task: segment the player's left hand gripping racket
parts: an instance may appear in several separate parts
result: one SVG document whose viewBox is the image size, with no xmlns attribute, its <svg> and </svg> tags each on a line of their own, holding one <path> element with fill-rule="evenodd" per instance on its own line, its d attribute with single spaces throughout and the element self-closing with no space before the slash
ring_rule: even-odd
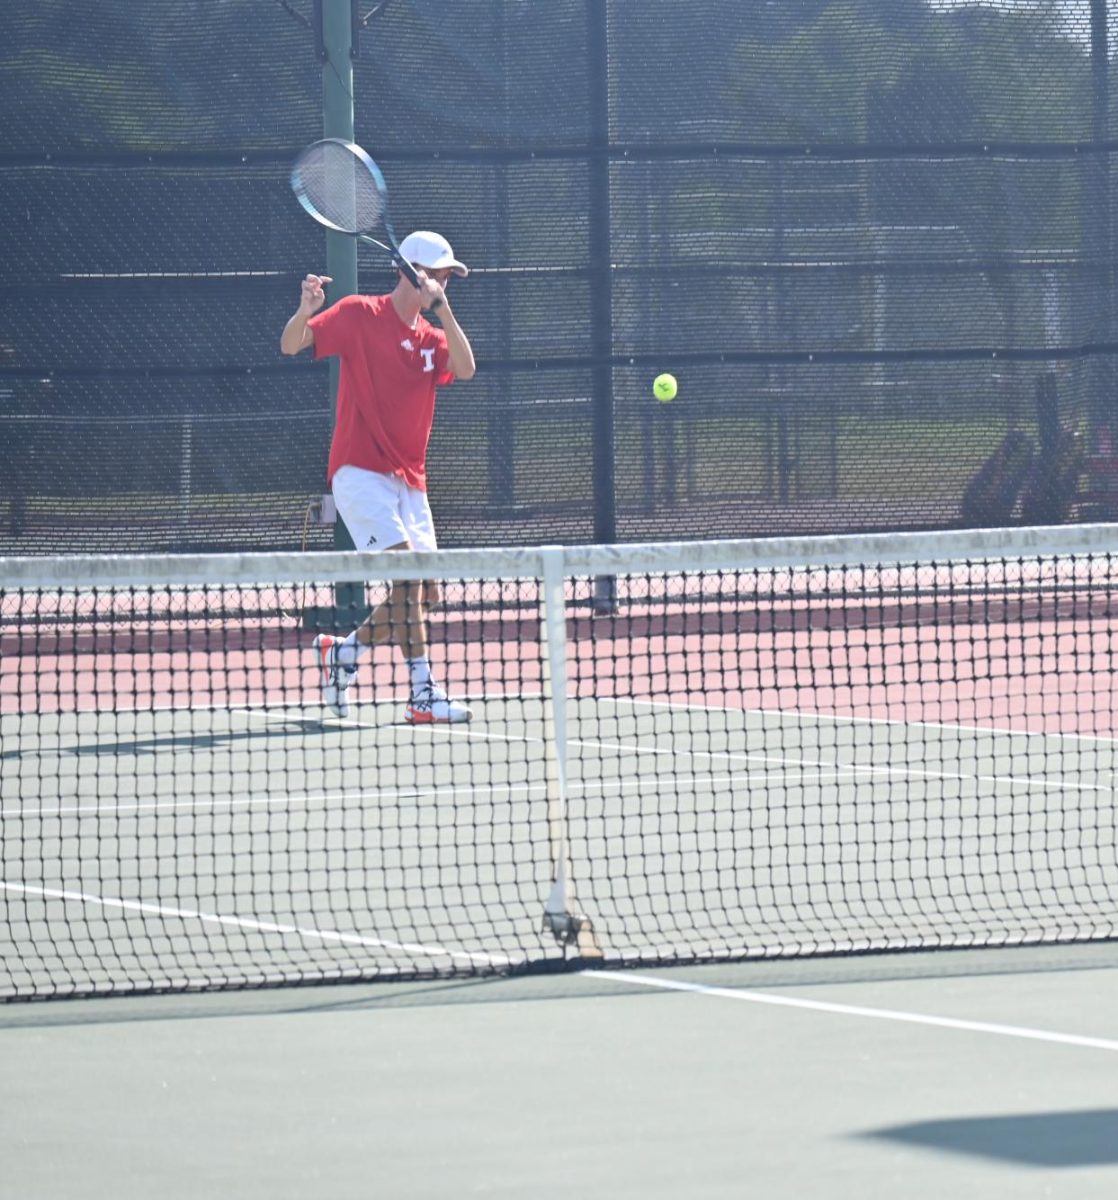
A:
<svg viewBox="0 0 1118 1200">
<path fill-rule="evenodd" d="M 332 230 L 352 235 L 387 252 L 410 283 L 418 288 L 420 284 L 414 267 L 400 255 L 398 241 L 387 210 L 387 187 L 383 174 L 370 156 L 357 144 L 341 139 L 330 138 L 314 142 L 298 155 L 291 172 L 291 185 L 301 205 L 317 222 Z M 386 242 L 369 234 L 382 229 Z"/>
</svg>

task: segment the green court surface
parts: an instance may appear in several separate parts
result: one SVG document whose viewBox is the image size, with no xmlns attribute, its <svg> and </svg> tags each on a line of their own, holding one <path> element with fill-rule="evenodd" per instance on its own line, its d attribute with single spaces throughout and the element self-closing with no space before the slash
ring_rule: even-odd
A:
<svg viewBox="0 0 1118 1200">
<path fill-rule="evenodd" d="M 404 1196 L 435 1200 L 448 1196 L 661 1198 L 814 1197 L 933 1200 L 958 1194 L 1000 1200 L 1103 1200 L 1118 1187 L 1118 953 L 1108 945 L 779 962 L 509 979 L 475 979 L 8 1006 L 0 1011 L 1 1196 L 4 1200 L 219 1195 L 257 1198 Z"/>
</svg>

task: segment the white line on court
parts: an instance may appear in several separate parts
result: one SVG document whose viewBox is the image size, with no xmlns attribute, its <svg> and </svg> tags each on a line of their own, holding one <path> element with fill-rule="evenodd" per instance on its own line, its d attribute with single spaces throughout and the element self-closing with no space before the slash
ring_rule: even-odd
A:
<svg viewBox="0 0 1118 1200">
<path fill-rule="evenodd" d="M 304 794 L 294 793 L 199 796 L 181 800 L 172 798 L 86 803 L 54 807 L 20 807 L 0 808 L 0 818 L 46 818 L 89 815 L 105 816 L 181 810 L 193 812 L 232 810 L 236 808 L 269 807 L 283 808 L 346 802 L 388 804 L 403 801 L 483 796 L 511 797 L 519 795 L 547 795 L 547 782 L 530 783 L 478 784 L 398 790 L 359 790 Z M 657 778 L 638 777 L 612 780 L 569 781 L 567 791 L 578 794 L 611 793 L 637 789 L 656 791 Z M 664 780 L 674 785 L 715 786 L 754 779 L 768 773 L 744 771 L 720 775 L 708 774 L 671 775 Z M 806 775 L 797 781 L 801 786 L 848 781 L 840 770 L 830 774 Z M 782 782 L 787 782 L 787 775 L 782 772 Z"/>
<path fill-rule="evenodd" d="M 1114 789 L 1113 783 L 1087 784 L 1063 779 L 1049 780 L 1034 776 L 979 775 L 923 769 L 904 764 L 899 765 L 858 763 L 841 763 L 755 753 L 740 753 L 729 751 L 705 751 L 679 746 L 654 746 L 571 738 L 567 743 L 569 747 L 620 751 L 636 755 L 682 756 L 718 761 L 752 763 L 783 769 L 814 769 L 838 771 L 854 776 L 880 776 L 891 779 L 930 779 L 985 783 L 1030 789 L 1058 789 L 1063 791 L 1111 793 Z M 544 743 L 544 739 L 518 735 L 507 735 L 454 726 L 448 736 L 460 738 L 476 738 L 507 741 Z"/>
<path fill-rule="evenodd" d="M 579 973 L 589 980 L 605 980 L 626 985 L 689 993 L 742 1002 L 807 1010 L 832 1014 L 914 1024 L 1060 1044 L 1114 1052 L 1118 1052 L 1118 1041 L 1000 1024 L 820 1001 L 746 990 L 695 984 L 636 974 L 592 970 Z"/>
<path fill-rule="evenodd" d="M 445 957 L 477 964 L 500 966 L 512 965 L 514 961 L 506 956 L 451 950 L 443 946 L 406 943 L 308 926 L 267 922 L 236 916 L 101 896 L 89 893 L 0 881 L 0 890 L 55 899 L 74 901 L 106 908 L 143 913 L 270 933 L 292 934 L 306 939 L 382 948 L 430 957 Z"/>
<path fill-rule="evenodd" d="M 294 696 L 285 691 L 283 700 L 274 703 L 265 700 L 255 707 L 246 704 L 232 705 L 228 702 L 216 703 L 162 704 L 142 706 L 119 706 L 114 703 L 112 708 L 77 708 L 54 712 L 0 712 L 0 717 L 10 718 L 19 717 L 40 719 L 46 717 L 116 716 L 123 714 L 234 712 L 267 715 L 274 713 L 291 713 L 312 721 L 321 719 L 306 712 L 320 712 L 323 707 L 321 689 L 305 695 Z M 463 693 L 462 699 L 474 702 L 509 703 L 543 699 L 543 692 L 518 691 L 514 693 Z M 394 707 L 402 703 L 398 697 L 357 700 L 358 705 L 373 707 Z M 341 722 L 331 716 L 321 718 L 323 724 L 330 725 Z"/>
<path fill-rule="evenodd" d="M 1039 776 L 985 775 L 940 771 L 900 764 L 839 763 L 822 760 L 726 751 L 706 751 L 676 745 L 662 746 L 570 738 L 567 745 L 574 748 L 612 751 L 640 756 L 701 759 L 711 763 L 744 764 L 749 767 L 772 768 L 783 773 L 782 783 L 804 786 L 815 783 L 852 782 L 861 777 L 909 780 L 945 780 L 1042 791 L 1051 790 L 1080 793 L 1111 793 L 1114 789 L 1113 782 L 1087 783 L 1061 778 L 1050 780 Z M 523 734 L 507 734 L 467 727 L 449 726 L 444 735 L 448 738 L 489 740 L 545 746 L 545 738 Z M 396 734 L 402 731 L 410 738 L 418 736 L 412 726 L 363 722 L 354 718 L 336 722 L 336 728 L 363 728 Z M 225 711 L 267 721 L 290 720 L 290 711 L 247 708 L 230 708 Z M 445 797 L 476 789 L 450 787 L 413 795 L 418 799 L 426 795 Z M 371 798 L 412 798 L 410 793 L 375 792 L 361 793 Z M 721 782 L 763 774 L 763 771 L 744 771 L 724 776 Z M 797 780 L 788 779 L 788 772 L 820 772 Z M 672 779 L 700 779 L 701 775 L 679 776 L 673 772 Z M 649 701 L 630 701 L 630 703 L 657 704 Z M 76 808 L 72 811 L 104 811 Z M 705 706 L 683 706 L 699 710 Z M 568 785 L 573 792 L 576 780 Z M 10 809 L 0 815 L 13 815 Z M 265 799 L 256 803 L 267 804 Z"/>
<path fill-rule="evenodd" d="M 598 697 L 598 701 L 603 703 L 639 705 L 666 710 L 712 711 L 760 717 L 772 716 L 789 720 L 811 720 L 826 723 L 931 729 L 950 732 L 1048 738 L 1070 741 L 1098 742 L 1108 746 L 1118 746 L 1118 739 L 1101 735 L 1038 731 L 1001 726 L 989 726 L 909 720 L 883 717 L 860 717 L 776 708 L 747 709 L 715 704 L 694 704 L 626 697 Z"/>
</svg>

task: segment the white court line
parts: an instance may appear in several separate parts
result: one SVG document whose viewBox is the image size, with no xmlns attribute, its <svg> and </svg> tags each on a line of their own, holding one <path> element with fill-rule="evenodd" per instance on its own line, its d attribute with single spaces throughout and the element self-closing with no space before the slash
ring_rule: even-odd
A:
<svg viewBox="0 0 1118 1200">
<path fill-rule="evenodd" d="M 978 775 L 922 769 L 909 766 L 875 765 L 860 763 L 844 764 L 820 760 L 724 751 L 702 751 L 679 746 L 665 747 L 569 738 L 568 745 L 577 748 L 621 751 L 625 753 L 696 757 L 714 761 L 751 763 L 783 769 L 791 768 L 830 771 L 853 775 L 880 775 L 892 779 L 933 779 L 988 783 L 993 785 L 1079 792 L 1112 792 L 1114 784 L 1086 784 L 1064 779 L 1048 780 L 1035 776 Z M 544 745 L 545 739 L 526 735 L 509 735 L 453 726 L 447 730 L 448 736 Z M 993 733 L 1011 733 L 1015 731 L 949 726 L 941 726 L 946 729 L 965 729 L 970 732 Z M 633 700 L 626 698 L 595 698 L 616 703 L 627 702 L 662 706 L 662 702 Z M 709 706 L 716 711 L 765 713 L 771 711 L 783 716 L 786 710 L 742 710 Z M 395 725 L 381 726 L 348 719 L 345 724 L 368 728 L 412 728 Z M 666 707 L 680 707 L 701 711 L 708 706 L 674 706 L 669 703 Z M 906 726 L 911 723 L 889 720 L 888 724 Z M 1077 739 L 1098 740 L 1111 744 L 1110 739 Z M 254 715 L 254 710 L 236 710 Z"/>
<path fill-rule="evenodd" d="M 509 966 L 515 961 L 504 956 L 450 950 L 443 946 L 404 943 L 352 933 L 260 921 L 253 919 L 135 901 L 100 896 L 87 893 L 0 881 L 0 889 L 23 894 L 72 901 L 125 911 L 137 912 L 270 933 L 294 934 L 305 939 L 382 948 L 431 957 L 446 957 L 464 960 L 474 964 Z"/>
<path fill-rule="evenodd" d="M 366 790 L 303 794 L 200 796 L 185 800 L 159 799 L 79 804 L 49 808 L 40 807 L 0 808 L 0 818 L 51 818 L 63 816 L 139 814 L 181 810 L 195 812 L 258 807 L 294 807 L 352 801 L 377 804 L 404 801 L 493 795 L 499 797 L 537 794 L 546 795 L 549 784 L 540 782 L 418 788 L 405 790 Z M 654 790 L 660 778 L 673 785 L 712 786 L 752 779 L 764 773 L 744 771 L 721 775 L 707 774 L 673 775 L 666 777 L 639 777 L 611 780 L 569 781 L 569 792 L 588 794 L 643 789 Z M 806 776 L 797 781 L 801 786 L 843 781 L 842 771 Z"/>
<path fill-rule="evenodd" d="M 1036 731 L 997 726 L 980 726 L 964 724 L 906 720 L 893 718 L 843 716 L 799 710 L 773 709 L 749 709 L 713 704 L 695 704 L 648 700 L 630 697 L 598 697 L 598 702 L 602 703 L 642 705 L 655 708 L 701 712 L 712 711 L 762 717 L 769 716 L 793 720 L 809 720 L 856 725 L 860 724 L 933 729 L 942 731 L 1027 737 L 1055 738 L 1070 741 L 1099 742 L 1109 746 L 1118 746 L 1118 739 L 1099 735 Z"/>
<path fill-rule="evenodd" d="M 824 760 L 721 751 L 706 751 L 676 746 L 664 747 L 571 738 L 569 745 L 576 748 L 615 751 L 628 754 L 702 759 L 712 763 L 737 763 L 784 772 L 819 772 L 818 776 L 796 779 L 801 787 L 816 783 L 856 781 L 860 777 L 882 777 L 888 779 L 946 780 L 1032 790 L 1086 793 L 1111 793 L 1114 783 L 1093 784 L 1064 779 L 1048 780 L 1037 776 L 983 775 L 930 770 L 904 765 L 829 762 Z M 546 745 L 544 738 L 521 734 L 508 734 L 451 726 L 445 731 L 448 737 Z M 407 799 L 472 793 L 478 789 L 449 787 L 422 792 L 359 792 L 358 796 Z M 381 731 L 405 731 L 410 740 L 420 735 L 410 726 L 395 723 L 383 725 L 347 719 L 336 723 L 338 728 L 363 728 Z M 286 710 L 232 708 L 223 710 L 271 722 L 290 719 Z M 75 807 L 70 810 L 57 809 L 47 813 L 22 810 L 22 816 L 71 815 L 94 812 L 133 811 L 133 809 Z M 332 798 L 344 799 L 347 793 L 288 799 L 289 804 L 324 802 Z M 729 782 L 761 772 L 736 772 L 711 782 Z M 284 805 L 284 797 L 249 800 L 247 804 Z M 698 780 L 700 775 L 680 776 L 673 774 L 670 778 Z M 17 816 L 20 810 L 0 810 L 0 815 Z M 179 805 L 151 805 L 151 811 Z M 632 700 L 627 702 L 656 705 L 660 702 Z M 638 778 L 637 786 L 648 786 L 648 780 Z M 704 706 L 680 706 L 701 710 Z M 196 807 L 188 802 L 184 808 Z"/>
<path fill-rule="evenodd" d="M 0 717 L 34 717 L 40 719 L 54 717 L 103 716 L 110 717 L 122 714 L 230 712 L 255 713 L 290 712 L 303 715 L 308 709 L 322 712 L 323 706 L 321 689 L 310 694 L 292 697 L 286 692 L 283 701 L 271 702 L 266 700 L 255 707 L 225 703 L 199 704 L 167 704 L 140 706 L 114 706 L 110 708 L 78 708 L 47 713 L 33 712 L 0 712 Z M 517 702 L 524 700 L 539 700 L 543 698 L 543 692 L 521 692 L 511 693 L 465 693 L 462 699 L 478 703 Z M 373 707 L 395 706 L 402 703 L 399 697 L 356 700 L 356 704 Z M 323 724 L 331 724 L 339 719 L 328 716 L 323 719 Z M 320 718 L 306 717 L 315 721 Z"/>
<path fill-rule="evenodd" d="M 655 977 L 607 971 L 590 970 L 579 973 L 588 980 L 606 980 L 624 985 L 683 992 L 749 1003 L 801 1009 L 832 1014 L 923 1025 L 977 1033 L 1009 1037 L 1118 1052 L 1118 1041 L 1001 1024 L 944 1017 L 887 1009 L 880 1009 L 813 1000 L 753 991 L 688 983 Z"/>
<path fill-rule="evenodd" d="M 1101 735 L 1035 731 L 994 725 L 984 726 L 878 717 L 859 717 L 775 708 L 748 709 L 716 704 L 695 704 L 624 697 L 592 697 L 595 703 L 639 705 L 673 711 L 721 712 L 751 716 L 860 725 L 932 729 L 944 731 L 1027 737 L 1043 737 L 1069 741 L 1097 742 L 1109 746 L 1118 746 L 1118 739 Z M 275 703 L 265 701 L 255 708 L 243 705 L 211 704 L 163 705 L 70 710 L 65 713 L 0 713 L 10 717 L 26 716 L 47 717 L 64 715 L 75 716 L 148 713 L 233 712 L 267 717 L 284 712 L 304 716 L 307 710 L 322 710 L 321 692 Z M 512 693 L 466 693 L 461 698 L 474 702 L 510 702 L 545 699 L 543 693 L 516 692 Z M 356 699 L 357 706 L 390 707 L 400 703 L 398 698 Z M 363 725 L 359 722 L 326 716 L 321 718 L 304 717 L 329 726 Z M 362 726 L 376 728 L 399 728 L 396 722 L 385 726 Z M 576 702 L 586 697 L 569 696 Z"/>
<path fill-rule="evenodd" d="M 703 751 L 679 746 L 663 747 L 611 742 L 569 739 L 568 746 L 581 748 L 615 750 L 637 755 L 682 756 L 719 761 L 753 763 L 784 769 L 788 768 L 839 771 L 854 776 L 874 775 L 903 779 L 932 779 L 988 783 L 1028 789 L 1053 789 L 1082 792 L 1112 792 L 1115 784 L 1084 784 L 1063 779 L 1047 780 L 1034 776 L 975 775 L 967 773 L 926 770 L 905 765 L 898 766 L 857 763 L 844 764 L 819 760 L 724 751 Z M 517 735 L 506 735 L 453 727 L 450 737 L 543 743 L 543 739 Z"/>
</svg>

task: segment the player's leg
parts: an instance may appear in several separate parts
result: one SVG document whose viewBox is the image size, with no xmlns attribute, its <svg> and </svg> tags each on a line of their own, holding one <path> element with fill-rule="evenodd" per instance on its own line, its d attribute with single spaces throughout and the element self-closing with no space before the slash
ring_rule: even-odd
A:
<svg viewBox="0 0 1118 1200">
<path fill-rule="evenodd" d="M 357 549 L 387 549 L 407 545 L 407 533 L 398 510 L 396 481 L 391 477 L 350 466 L 344 466 L 335 473 L 332 489 L 336 507 Z M 337 715 L 344 716 L 348 713 L 347 691 L 354 680 L 360 659 L 377 640 L 387 640 L 389 615 L 382 604 L 373 615 L 343 638 L 321 633 L 315 640 L 314 645 L 321 676 L 324 704 Z"/>
<path fill-rule="evenodd" d="M 427 645 L 427 618 L 431 608 L 441 603 L 442 589 L 438 581 L 427 580 L 411 583 L 406 598 L 407 609 L 406 644 L 401 645 L 408 665 L 412 695 L 404 717 L 412 723 L 468 722 L 472 714 L 466 705 L 450 699 L 432 674 Z M 418 550 L 436 551 L 437 545 L 433 520 L 426 493 L 406 486 L 401 499 L 401 512 L 411 545 Z"/>
</svg>

